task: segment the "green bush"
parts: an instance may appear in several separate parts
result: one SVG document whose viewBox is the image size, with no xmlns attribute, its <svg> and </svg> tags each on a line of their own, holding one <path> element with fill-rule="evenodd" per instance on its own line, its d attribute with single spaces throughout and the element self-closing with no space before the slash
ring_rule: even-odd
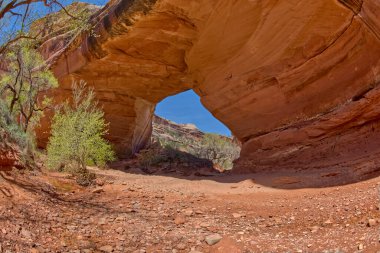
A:
<svg viewBox="0 0 380 253">
<path fill-rule="evenodd" d="M 104 113 L 98 107 L 95 101 L 95 97 L 93 89 L 86 89 L 84 82 L 78 86 L 73 84 L 73 103 L 69 104 L 67 101 L 64 105 L 54 116 L 52 126 L 52 135 L 49 140 L 47 148 L 48 160 L 48 166 L 53 169 L 58 169 L 62 167 L 70 168 L 71 172 L 76 171 L 80 174 L 85 174 L 88 172 L 86 168 L 87 164 L 94 164 L 99 166 L 103 166 L 108 162 L 114 160 L 115 155 L 110 144 L 103 138 L 107 133 L 107 125 L 104 119 Z"/>
<path fill-rule="evenodd" d="M 10 113 L 4 101 L 0 98 L 0 132 L 2 133 L 0 136 L 0 140 L 3 144 L 6 140 L 12 142 L 18 145 L 21 149 L 26 150 L 34 150 L 34 145 L 33 138 L 23 131 L 14 119 Z"/>
<path fill-rule="evenodd" d="M 239 157 L 240 153 L 240 147 L 230 138 L 223 136 L 215 134 L 207 134 L 203 135 L 201 139 L 195 138 L 189 138 L 186 136 L 175 136 L 169 132 L 168 133 L 175 141 L 166 139 L 164 138 L 156 137 L 156 141 L 157 141 L 164 147 L 168 150 L 172 150 L 171 153 L 177 151 L 176 155 L 181 154 L 177 159 L 184 159 L 184 153 L 188 153 L 197 158 L 202 159 L 206 159 L 210 161 L 215 165 L 219 166 L 222 170 L 229 170 L 233 168 L 233 161 Z"/>
<path fill-rule="evenodd" d="M 181 149 L 176 142 L 167 141 L 164 146 L 160 142 L 156 142 L 146 149 L 145 150 L 141 150 L 137 156 L 139 164 L 142 168 L 147 169 L 154 167 L 162 167 L 162 166 L 171 168 L 175 167 L 179 169 L 188 167 L 195 168 L 203 168 L 207 167 L 211 168 L 212 164 L 209 160 L 201 158 L 189 153 L 179 150 Z"/>
<path fill-rule="evenodd" d="M 24 132 L 11 115 L 6 105 L 2 99 L 0 99 L 0 147 L 7 149 L 7 148 L 12 149 L 16 147 L 10 147 L 14 144 L 19 148 L 17 148 L 19 155 L 19 163 L 25 168 L 31 169 L 36 167 L 34 160 L 35 147 L 34 136 L 28 133 Z"/>
<path fill-rule="evenodd" d="M 199 157 L 207 159 L 211 161 L 215 164 L 218 165 L 225 170 L 230 170 L 233 166 L 233 161 L 239 157 L 240 153 L 240 147 L 230 139 L 226 137 L 214 134 L 205 134 L 202 139 L 201 144 L 197 152 Z"/>
<path fill-rule="evenodd" d="M 148 148 L 150 149 L 142 150 L 138 155 L 138 159 L 139 165 L 146 169 L 147 169 L 153 166 L 157 166 L 160 165 L 160 164 L 168 161 L 168 159 L 162 150 L 157 148 Z"/>
</svg>

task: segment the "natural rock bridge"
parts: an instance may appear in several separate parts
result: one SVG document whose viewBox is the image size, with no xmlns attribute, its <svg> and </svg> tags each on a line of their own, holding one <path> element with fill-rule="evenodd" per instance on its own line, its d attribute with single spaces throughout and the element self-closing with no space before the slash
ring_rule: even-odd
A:
<svg viewBox="0 0 380 253">
<path fill-rule="evenodd" d="M 380 90 L 378 86 L 380 79 L 380 2 L 376 0 L 212 0 L 113 0 L 91 19 L 96 25 L 93 33 L 82 34 L 68 44 L 59 35 L 42 44 L 41 50 L 52 63 L 52 67 L 60 82 L 60 88 L 54 92 L 58 102 L 69 95 L 72 80 L 82 79 L 95 88 L 110 125 L 110 139 L 117 147 L 119 155 L 135 152 L 143 147 L 150 137 L 152 117 L 156 104 L 166 97 L 192 88 L 201 98 L 202 103 L 217 118 L 223 122 L 242 143 L 241 157 L 235 166 L 238 171 L 252 171 L 285 168 L 323 167 L 330 166 L 373 169 L 377 167 L 380 150 Z M 41 141 L 46 140 L 48 123 L 46 118 L 40 135 Z"/>
</svg>

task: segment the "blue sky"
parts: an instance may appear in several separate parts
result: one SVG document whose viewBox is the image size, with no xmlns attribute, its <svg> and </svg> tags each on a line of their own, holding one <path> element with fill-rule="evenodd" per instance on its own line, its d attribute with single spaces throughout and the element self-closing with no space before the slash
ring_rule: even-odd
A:
<svg viewBox="0 0 380 253">
<path fill-rule="evenodd" d="M 199 129 L 205 132 L 214 133 L 230 136 L 231 134 L 230 130 L 223 124 L 219 121 L 201 104 L 199 96 L 191 90 L 167 98 L 157 105 L 156 112 L 157 115 L 175 122 L 178 123 L 192 123 L 196 125 Z"/>
</svg>

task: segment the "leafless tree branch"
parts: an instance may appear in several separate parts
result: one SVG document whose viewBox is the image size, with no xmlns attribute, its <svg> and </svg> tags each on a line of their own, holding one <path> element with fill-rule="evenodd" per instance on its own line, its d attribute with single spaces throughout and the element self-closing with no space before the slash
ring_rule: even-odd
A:
<svg viewBox="0 0 380 253">
<path fill-rule="evenodd" d="M 37 35 L 32 36 L 23 34 L 23 29 L 31 24 L 25 24 L 30 12 L 30 8 L 33 3 L 42 3 L 46 7 L 51 7 L 55 5 L 59 7 L 60 10 L 64 11 L 65 14 L 71 18 L 76 20 L 80 20 L 81 18 L 71 14 L 59 0 L 12 0 L 8 3 L 3 0 L 0 0 L 0 21 L 3 20 L 6 16 L 8 14 L 22 18 L 21 25 L 21 31 L 20 35 L 16 35 L 16 33 L 7 40 L 1 45 L 0 43 L 0 55 L 2 55 L 6 50 L 8 48 L 20 40 L 25 39 L 34 40 L 38 38 L 42 31 Z M 22 6 L 25 6 L 25 10 L 24 13 L 19 13 L 19 9 L 16 9 Z"/>
</svg>

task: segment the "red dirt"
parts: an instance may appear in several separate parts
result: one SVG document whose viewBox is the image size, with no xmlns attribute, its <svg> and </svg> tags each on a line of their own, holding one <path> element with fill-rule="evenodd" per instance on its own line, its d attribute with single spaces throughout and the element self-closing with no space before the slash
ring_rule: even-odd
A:
<svg viewBox="0 0 380 253">
<path fill-rule="evenodd" d="M 280 173 L 272 175 L 255 174 L 242 176 L 191 177 L 179 178 L 177 174 L 155 175 L 133 174 L 115 170 L 95 170 L 104 185 L 99 188 L 100 193 L 93 193 L 94 188 L 81 188 L 63 174 L 49 173 L 37 175 L 4 174 L 0 179 L 0 252 L 106 252 L 110 250 L 114 252 L 221 252 L 229 253 L 240 252 L 375 252 L 380 249 L 379 236 L 379 177 L 353 184 L 321 188 L 308 188 L 318 182 L 338 184 L 338 175 L 319 173 L 307 176 L 300 172 L 285 176 Z M 224 238 L 213 246 L 207 245 L 203 238 L 215 232 Z"/>
</svg>

